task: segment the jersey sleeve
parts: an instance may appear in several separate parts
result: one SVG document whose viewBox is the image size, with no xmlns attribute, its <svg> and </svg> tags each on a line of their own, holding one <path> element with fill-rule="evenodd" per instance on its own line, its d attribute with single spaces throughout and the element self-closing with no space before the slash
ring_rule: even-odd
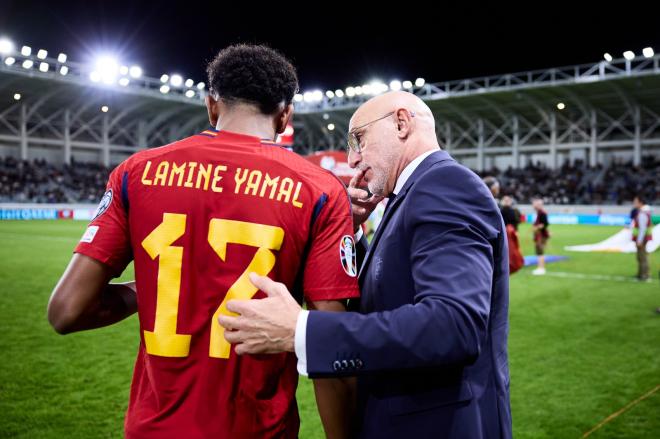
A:
<svg viewBox="0 0 660 439">
<path fill-rule="evenodd" d="M 88 256 L 112 268 L 116 276 L 120 275 L 132 259 L 128 221 L 127 198 L 128 171 L 125 162 L 116 168 L 110 175 L 105 192 L 93 217 L 80 241 L 73 252 Z"/>
<path fill-rule="evenodd" d="M 350 202 L 346 190 L 337 179 L 329 194 L 324 193 L 316 203 L 313 213 L 316 217 L 312 226 L 311 244 L 304 271 L 303 289 L 306 300 L 310 301 L 331 300 L 339 300 L 359 296 L 357 277 L 356 249 L 353 234 L 353 226 Z"/>
</svg>

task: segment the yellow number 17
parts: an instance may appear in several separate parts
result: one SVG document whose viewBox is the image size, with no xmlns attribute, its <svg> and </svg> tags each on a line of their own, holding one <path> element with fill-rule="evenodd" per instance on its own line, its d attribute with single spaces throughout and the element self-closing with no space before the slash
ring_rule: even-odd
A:
<svg viewBox="0 0 660 439">
<path fill-rule="evenodd" d="M 185 357 L 189 354 L 191 334 L 177 334 L 177 322 L 181 284 L 181 275 L 183 255 L 183 247 L 171 245 L 185 234 L 186 214 L 163 213 L 163 220 L 142 242 L 142 246 L 153 260 L 159 257 L 158 264 L 157 294 L 156 313 L 153 331 L 144 330 L 145 350 L 152 355 L 168 357 Z M 265 277 L 275 265 L 276 258 L 271 250 L 280 250 L 284 237 L 284 230 L 279 227 L 253 223 L 215 218 L 210 220 L 207 241 L 222 261 L 226 261 L 227 244 L 232 243 L 246 245 L 259 248 L 248 266 L 225 294 L 223 301 L 215 312 L 211 321 L 209 356 L 216 358 L 230 358 L 230 345 L 224 338 L 224 330 L 217 322 L 217 317 L 221 314 L 232 315 L 226 308 L 227 301 L 234 299 L 250 299 L 258 291 L 249 280 L 248 275 L 251 271 Z"/>
</svg>

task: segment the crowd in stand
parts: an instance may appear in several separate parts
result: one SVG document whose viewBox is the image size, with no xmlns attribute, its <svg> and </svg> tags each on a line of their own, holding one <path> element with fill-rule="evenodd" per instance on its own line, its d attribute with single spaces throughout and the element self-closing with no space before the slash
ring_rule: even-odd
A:
<svg viewBox="0 0 660 439">
<path fill-rule="evenodd" d="M 530 203 L 532 198 L 541 195 L 547 204 L 629 204 L 636 194 L 643 194 L 649 204 L 657 204 L 660 200 L 660 159 L 650 156 L 643 159 L 640 166 L 634 166 L 629 162 L 614 162 L 607 166 L 588 167 L 581 161 L 566 163 L 555 171 L 541 164 L 534 164 L 518 169 L 509 168 L 505 170 L 493 169 L 479 173 L 483 176 L 495 176 L 499 181 L 502 195 L 509 195 L 519 203 Z M 27 161 L 6 157 L 0 159 L 0 202 L 73 203 L 96 203 L 102 197 L 110 169 L 98 164 L 73 162 L 69 165 L 57 165 L 41 160 Z"/>
<path fill-rule="evenodd" d="M 480 173 L 482 177 L 493 176 L 497 178 L 500 184 L 501 196 L 508 195 L 512 197 L 519 203 L 530 203 L 533 198 L 541 196 L 546 204 L 602 204 L 615 205 L 630 204 L 636 194 L 643 195 L 649 204 L 657 204 L 660 200 L 660 159 L 650 156 L 644 157 L 640 166 L 633 166 L 631 162 L 614 161 L 607 166 L 599 165 L 595 167 L 589 167 L 579 160 L 572 163 L 565 163 L 560 168 L 553 170 L 539 163 L 517 169 L 509 168 L 505 170 L 493 169 Z"/>
<path fill-rule="evenodd" d="M 55 165 L 42 159 L 36 159 L 32 161 L 18 160 L 12 157 L 0 158 L 0 202 L 62 203 L 97 203 L 102 197 L 110 170 L 102 165 L 91 163 L 79 163 L 74 161 L 69 165 Z"/>
</svg>

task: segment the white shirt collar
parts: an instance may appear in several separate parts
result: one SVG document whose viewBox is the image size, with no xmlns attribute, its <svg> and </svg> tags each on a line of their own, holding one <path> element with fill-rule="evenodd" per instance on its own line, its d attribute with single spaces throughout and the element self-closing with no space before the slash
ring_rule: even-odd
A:
<svg viewBox="0 0 660 439">
<path fill-rule="evenodd" d="M 418 156 L 407 165 L 401 173 L 397 179 L 393 192 L 396 196 L 404 186 L 406 182 L 423 160 L 431 154 L 435 152 L 439 151 L 439 149 L 434 149 L 421 154 Z"/>
</svg>

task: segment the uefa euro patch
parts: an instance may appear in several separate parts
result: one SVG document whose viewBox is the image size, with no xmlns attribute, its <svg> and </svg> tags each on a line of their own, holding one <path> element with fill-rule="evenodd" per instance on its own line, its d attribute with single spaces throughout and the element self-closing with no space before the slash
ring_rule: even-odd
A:
<svg viewBox="0 0 660 439">
<path fill-rule="evenodd" d="M 110 188 L 103 196 L 93 216 L 92 221 L 94 220 L 104 213 L 109 207 L 112 201 L 113 197 L 113 192 Z"/>
<path fill-rule="evenodd" d="M 340 244 L 340 259 L 344 270 L 349 276 L 354 277 L 357 275 L 357 269 L 356 256 L 355 245 L 353 237 L 348 235 L 344 235 L 341 239 Z"/>
</svg>

